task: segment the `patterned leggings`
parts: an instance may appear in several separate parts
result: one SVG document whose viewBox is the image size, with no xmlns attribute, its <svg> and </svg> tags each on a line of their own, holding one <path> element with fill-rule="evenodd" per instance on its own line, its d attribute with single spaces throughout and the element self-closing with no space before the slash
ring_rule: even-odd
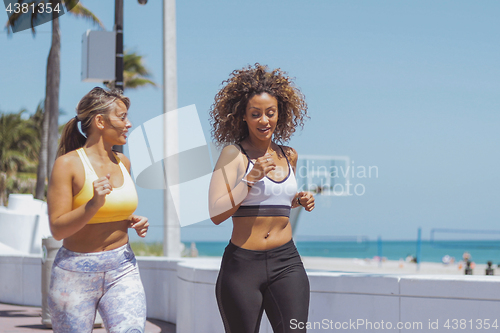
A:
<svg viewBox="0 0 500 333">
<path fill-rule="evenodd" d="M 92 332 L 97 308 L 109 333 L 144 333 L 146 318 L 146 300 L 135 257 L 129 244 L 113 250 L 94 253 L 78 253 L 70 251 L 63 247 L 58 252 L 53 264 L 48 301 L 54 333 L 81 333 Z"/>
</svg>

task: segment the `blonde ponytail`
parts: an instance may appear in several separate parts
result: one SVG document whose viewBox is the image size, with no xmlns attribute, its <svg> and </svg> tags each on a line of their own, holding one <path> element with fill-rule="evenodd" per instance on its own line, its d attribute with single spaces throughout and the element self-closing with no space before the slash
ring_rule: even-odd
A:
<svg viewBox="0 0 500 333">
<path fill-rule="evenodd" d="M 62 133 L 58 150 L 58 156 L 63 155 L 73 150 L 83 147 L 86 141 L 86 137 L 82 135 L 78 128 L 78 117 L 73 117 L 64 127 Z"/>
</svg>

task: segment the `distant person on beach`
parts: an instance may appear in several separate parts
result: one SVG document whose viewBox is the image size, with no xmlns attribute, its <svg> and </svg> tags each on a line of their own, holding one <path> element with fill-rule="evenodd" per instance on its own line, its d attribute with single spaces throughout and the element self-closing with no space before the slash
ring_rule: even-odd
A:
<svg viewBox="0 0 500 333">
<path fill-rule="evenodd" d="M 53 168 L 48 190 L 48 205 L 50 226 L 53 237 L 58 240 L 63 239 L 63 245 L 57 253 L 52 269 L 48 303 L 54 332 L 92 332 L 97 308 L 108 332 L 144 332 L 146 319 L 146 301 L 134 254 L 129 244 L 128 229 L 133 227 L 140 237 L 145 237 L 149 224 L 147 218 L 134 215 L 138 202 L 136 190 L 130 174 L 130 162 L 126 156 L 111 149 L 115 145 L 124 145 L 131 125 L 128 117 L 129 99 L 116 90 L 111 91 L 96 87 L 83 97 L 77 107 L 77 115 L 68 122 L 64 128 L 56 161 Z M 79 132 L 79 123 L 84 136 Z"/>
<path fill-rule="evenodd" d="M 296 169 L 298 154 L 293 148 L 277 144 L 287 142 L 298 126 L 302 126 L 307 114 L 307 106 L 303 96 L 284 72 L 279 69 L 270 70 L 265 66 L 257 64 L 233 72 L 217 95 L 210 112 L 213 136 L 219 146 L 224 146 L 212 176 L 209 194 L 209 210 L 212 221 L 218 225 L 232 216 L 233 228 L 231 239 L 224 253 L 216 286 L 216 297 L 226 332 L 251 333 L 258 332 L 264 310 L 275 332 L 305 332 L 305 330 L 292 329 L 292 322 L 307 322 L 310 290 L 308 278 L 292 238 L 292 231 L 289 219 L 291 208 L 302 206 L 309 212 L 314 209 L 314 198 L 311 192 L 297 192 Z"/>
</svg>

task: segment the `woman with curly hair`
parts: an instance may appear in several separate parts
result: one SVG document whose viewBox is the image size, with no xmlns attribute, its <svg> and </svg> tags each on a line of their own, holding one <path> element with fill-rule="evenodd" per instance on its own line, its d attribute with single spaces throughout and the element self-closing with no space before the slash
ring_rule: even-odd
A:
<svg viewBox="0 0 500 333">
<path fill-rule="evenodd" d="M 212 221 L 218 225 L 232 216 L 233 228 L 231 239 L 224 253 L 216 286 L 216 297 L 226 332 L 258 332 L 262 315 L 264 310 L 275 332 L 301 332 L 291 323 L 307 321 L 309 301 L 309 282 L 299 255 L 292 239 L 292 231 L 289 219 L 291 208 L 302 206 L 308 211 L 314 210 L 314 198 L 311 192 L 297 192 L 295 173 L 298 156 L 293 148 L 279 145 L 289 140 L 297 126 L 302 126 L 307 114 L 307 106 L 301 93 L 292 83 L 291 79 L 280 69 L 270 70 L 265 66 L 256 64 L 233 72 L 217 95 L 211 110 L 212 134 L 219 146 L 224 146 L 212 175 L 209 197 L 209 210 Z"/>
<path fill-rule="evenodd" d="M 129 243 L 128 228 L 134 228 L 140 237 L 145 237 L 149 226 L 148 219 L 133 214 L 138 204 L 137 193 L 130 174 L 130 162 L 125 155 L 112 151 L 113 145 L 125 145 L 131 124 L 128 118 L 129 98 L 123 96 L 119 90 L 106 90 L 96 87 L 83 97 L 77 107 L 77 115 L 68 122 L 63 131 L 59 148 L 59 156 L 55 162 L 50 180 L 47 196 L 50 226 L 53 237 L 58 240 L 63 239 L 63 245 L 57 253 L 52 269 L 48 303 L 53 328 L 55 333 L 70 332 L 80 333 L 92 331 L 97 309 L 101 315 L 107 331 L 116 333 L 129 332 L 139 333 L 144 332 L 146 320 L 146 300 L 135 257 Z M 78 123 L 85 136 L 79 130 Z"/>
</svg>

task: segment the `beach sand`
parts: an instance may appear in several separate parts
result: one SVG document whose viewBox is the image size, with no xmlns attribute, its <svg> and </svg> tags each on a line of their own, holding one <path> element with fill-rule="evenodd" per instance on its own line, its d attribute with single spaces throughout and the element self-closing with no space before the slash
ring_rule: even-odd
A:
<svg viewBox="0 0 500 333">
<path fill-rule="evenodd" d="M 427 262 L 422 262 L 418 270 L 416 263 L 401 261 L 388 260 L 381 263 L 372 259 L 342 258 L 316 257 L 301 257 L 306 270 L 313 271 L 353 272 L 357 272 L 383 274 L 404 274 L 413 275 L 417 274 L 428 275 L 464 275 L 464 266 L 463 262 L 446 265 L 441 263 Z M 476 264 L 473 270 L 473 275 L 485 275 L 487 264 Z M 496 275 L 500 275 L 500 269 L 493 265 Z"/>
</svg>

